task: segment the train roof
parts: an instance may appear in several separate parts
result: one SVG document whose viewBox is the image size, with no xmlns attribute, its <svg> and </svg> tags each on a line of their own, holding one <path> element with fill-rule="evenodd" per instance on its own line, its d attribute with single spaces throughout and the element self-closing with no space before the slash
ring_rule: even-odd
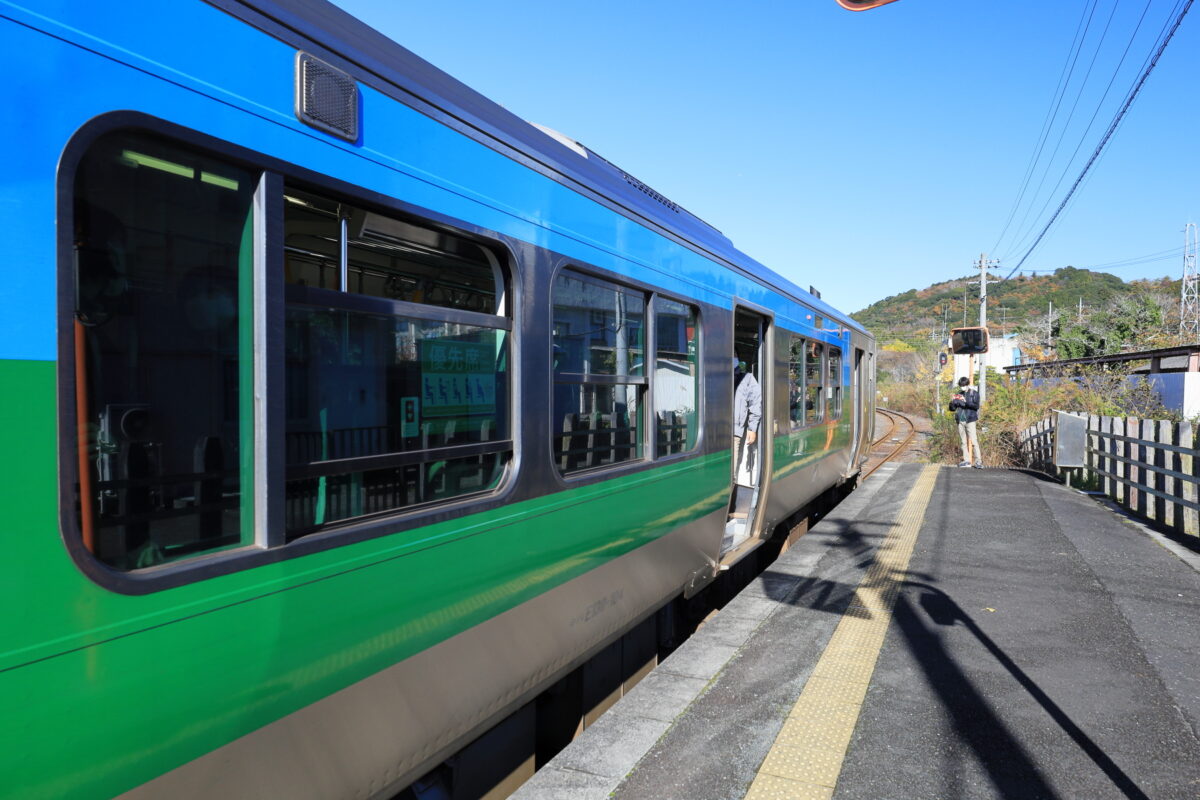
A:
<svg viewBox="0 0 1200 800">
<path fill-rule="evenodd" d="M 622 213 L 669 234 L 757 280 L 792 295 L 797 300 L 864 333 L 860 324 L 738 250 L 720 231 L 585 146 L 557 132 L 525 121 L 326 0 L 205 0 L 211 4 L 288 41 L 300 36 L 310 51 L 345 68 L 361 80 L 367 74 L 402 91 L 407 102 L 480 141 L 509 154 L 614 206 Z"/>
</svg>

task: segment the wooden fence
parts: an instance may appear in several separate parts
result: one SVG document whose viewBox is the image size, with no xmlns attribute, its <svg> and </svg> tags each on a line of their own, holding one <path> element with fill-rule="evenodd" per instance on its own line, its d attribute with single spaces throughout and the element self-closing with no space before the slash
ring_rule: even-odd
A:
<svg viewBox="0 0 1200 800">
<path fill-rule="evenodd" d="M 1200 503 L 1198 499 L 1200 480 L 1200 460 L 1197 456 L 1195 432 L 1190 422 L 1173 423 L 1169 421 L 1087 415 L 1086 466 L 1079 469 L 1056 468 L 1053 459 L 1055 434 L 1052 420 L 1044 420 L 1027 429 L 1022 436 L 1022 448 L 1028 466 L 1053 474 L 1107 495 L 1137 515 L 1187 535 L 1200 536 Z"/>
</svg>

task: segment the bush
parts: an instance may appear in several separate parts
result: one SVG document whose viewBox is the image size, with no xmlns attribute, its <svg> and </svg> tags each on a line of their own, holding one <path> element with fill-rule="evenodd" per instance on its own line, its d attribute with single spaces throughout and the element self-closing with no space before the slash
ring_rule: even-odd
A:
<svg viewBox="0 0 1200 800">
<path fill-rule="evenodd" d="M 1179 414 L 1165 409 L 1155 392 L 1145 381 L 1129 382 L 1123 373 L 1097 371 L 1044 377 L 1034 381 L 1011 381 L 989 375 L 987 399 L 981 409 L 977 432 L 985 463 L 990 466 L 1022 466 L 1021 435 L 1027 428 L 1048 417 L 1053 410 L 1112 416 L 1134 416 L 1145 419 L 1164 419 L 1179 420 Z M 944 411 L 935 415 L 930 447 L 930 459 L 956 464 L 961 459 L 961 446 L 956 424 L 950 412 Z"/>
<path fill-rule="evenodd" d="M 929 416 L 934 406 L 934 388 L 929 380 L 917 382 L 882 382 L 878 384 L 878 403 L 885 408 L 903 413 L 925 417 Z"/>
</svg>

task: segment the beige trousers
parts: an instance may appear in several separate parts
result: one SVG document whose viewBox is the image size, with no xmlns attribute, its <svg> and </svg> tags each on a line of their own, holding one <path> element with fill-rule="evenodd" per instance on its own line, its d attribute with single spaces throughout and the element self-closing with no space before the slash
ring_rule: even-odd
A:
<svg viewBox="0 0 1200 800">
<path fill-rule="evenodd" d="M 958 422 L 958 429 L 960 436 L 962 452 L 962 461 L 982 464 L 982 456 L 978 441 L 976 429 L 976 422 Z M 973 448 L 974 460 L 971 456 L 972 450 L 968 448 L 968 444 Z"/>
</svg>

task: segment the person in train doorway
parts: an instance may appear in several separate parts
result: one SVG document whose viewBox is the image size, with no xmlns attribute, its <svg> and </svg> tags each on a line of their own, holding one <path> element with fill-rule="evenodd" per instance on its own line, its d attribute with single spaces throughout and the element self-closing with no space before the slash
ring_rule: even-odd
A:
<svg viewBox="0 0 1200 800">
<path fill-rule="evenodd" d="M 748 515 L 754 490 L 757 486 L 760 469 L 758 455 L 758 430 L 762 413 L 762 397 L 760 385 L 753 374 L 747 370 L 745 362 L 734 358 L 735 382 L 733 426 L 734 438 L 735 482 L 736 488 L 733 512 L 729 515 L 735 519 L 745 519 Z"/>
<path fill-rule="evenodd" d="M 958 382 L 959 392 L 952 397 L 949 408 L 954 414 L 959 430 L 962 452 L 962 461 L 957 466 L 981 469 L 983 465 L 982 454 L 979 446 L 976 428 L 979 417 L 980 400 L 978 390 L 971 386 L 969 377 L 961 377 Z M 972 452 L 975 458 L 972 464 Z"/>
</svg>

